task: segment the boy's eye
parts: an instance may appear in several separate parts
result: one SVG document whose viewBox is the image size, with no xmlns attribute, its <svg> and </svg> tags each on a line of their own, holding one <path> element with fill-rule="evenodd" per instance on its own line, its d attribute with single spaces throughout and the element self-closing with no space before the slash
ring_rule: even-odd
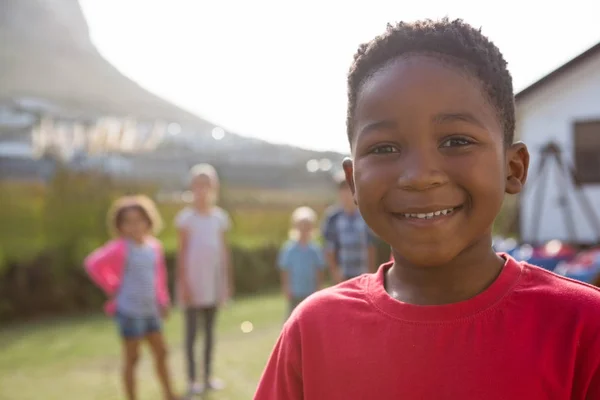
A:
<svg viewBox="0 0 600 400">
<path fill-rule="evenodd" d="M 467 139 L 463 138 L 450 138 L 442 143 L 441 147 L 457 147 L 466 146 L 472 144 L 473 142 Z"/>
<path fill-rule="evenodd" d="M 374 154 L 387 154 L 394 153 L 398 152 L 398 150 L 395 146 L 389 145 L 380 145 L 382 146 L 375 147 L 371 152 Z"/>
</svg>

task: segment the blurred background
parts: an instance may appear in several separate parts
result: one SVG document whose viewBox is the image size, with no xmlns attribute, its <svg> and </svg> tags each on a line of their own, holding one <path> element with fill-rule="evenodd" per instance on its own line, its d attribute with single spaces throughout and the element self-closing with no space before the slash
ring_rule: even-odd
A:
<svg viewBox="0 0 600 400">
<path fill-rule="evenodd" d="M 336 2 L 145 0 L 0 0 L 0 349 L 0 399 L 120 399 L 118 342 L 114 328 L 99 312 L 105 296 L 91 284 L 82 267 L 83 257 L 108 239 L 105 218 L 110 202 L 123 194 L 146 193 L 156 201 L 167 225 L 161 236 L 172 275 L 176 242 L 172 218 L 190 199 L 185 175 L 198 162 L 214 164 L 222 181 L 221 205 L 233 218 L 231 238 L 237 297 L 220 318 L 216 369 L 228 382 L 228 388 L 209 399 L 250 399 L 281 325 L 286 305 L 278 291 L 279 275 L 274 263 L 279 248 L 287 237 L 291 210 L 306 204 L 320 213 L 337 200 L 333 178 L 349 151 L 345 130 L 346 97 L 345 76 L 357 46 L 383 31 L 387 22 L 448 16 L 462 18 L 483 30 L 502 50 L 514 78 L 518 119 L 517 134 L 532 150 L 532 175 L 523 196 L 508 199 L 496 226 L 496 248 L 560 273 L 596 284 L 600 269 L 596 248 L 600 240 L 600 37 L 595 1 L 575 0 L 559 7 L 510 1 L 492 9 L 474 1 L 425 1 L 412 4 L 383 0 Z M 175 312 L 167 326 L 176 381 L 183 386 L 181 317 Z M 144 399 L 160 398 L 153 379 L 144 379 L 139 386 Z M 379 262 L 389 260 L 389 247 L 379 243 Z M 141 375 L 152 377 L 151 361 L 145 361 Z"/>
</svg>

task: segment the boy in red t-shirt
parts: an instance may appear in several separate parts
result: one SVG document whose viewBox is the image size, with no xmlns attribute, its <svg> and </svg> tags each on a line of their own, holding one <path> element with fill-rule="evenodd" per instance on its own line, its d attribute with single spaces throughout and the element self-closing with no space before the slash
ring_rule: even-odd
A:
<svg viewBox="0 0 600 400">
<path fill-rule="evenodd" d="M 600 399 L 600 292 L 595 288 L 494 253 L 490 229 L 506 194 L 518 194 L 526 180 L 529 158 L 525 144 L 513 142 L 515 119 L 512 80 L 499 49 L 477 30 L 457 19 L 390 25 L 385 33 L 359 48 L 349 73 L 348 135 L 353 159 L 344 161 L 344 170 L 363 218 L 375 234 L 392 246 L 394 261 L 382 265 L 376 274 L 366 274 L 309 297 L 285 324 L 255 395 L 256 400 L 293 400 L 402 399 L 437 400 Z"/>
</svg>

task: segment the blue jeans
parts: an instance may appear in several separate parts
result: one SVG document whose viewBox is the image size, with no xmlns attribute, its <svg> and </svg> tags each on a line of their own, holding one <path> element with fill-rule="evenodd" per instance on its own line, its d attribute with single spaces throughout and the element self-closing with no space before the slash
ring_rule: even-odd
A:
<svg viewBox="0 0 600 400">
<path fill-rule="evenodd" d="M 162 323 L 159 316 L 136 317 L 126 315 L 117 311 L 115 318 L 120 333 L 123 338 L 130 339 L 142 338 L 148 334 L 155 332 L 159 332 L 161 329 Z"/>
</svg>

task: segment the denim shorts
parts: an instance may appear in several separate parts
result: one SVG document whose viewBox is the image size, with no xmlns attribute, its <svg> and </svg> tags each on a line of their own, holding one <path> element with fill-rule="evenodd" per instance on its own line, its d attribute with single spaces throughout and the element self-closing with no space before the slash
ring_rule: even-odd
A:
<svg viewBox="0 0 600 400">
<path fill-rule="evenodd" d="M 115 318 L 120 333 L 122 337 L 130 339 L 143 337 L 151 333 L 160 331 L 162 323 L 160 317 L 156 316 L 142 317 L 135 317 L 124 315 L 123 313 L 117 312 Z"/>
</svg>

